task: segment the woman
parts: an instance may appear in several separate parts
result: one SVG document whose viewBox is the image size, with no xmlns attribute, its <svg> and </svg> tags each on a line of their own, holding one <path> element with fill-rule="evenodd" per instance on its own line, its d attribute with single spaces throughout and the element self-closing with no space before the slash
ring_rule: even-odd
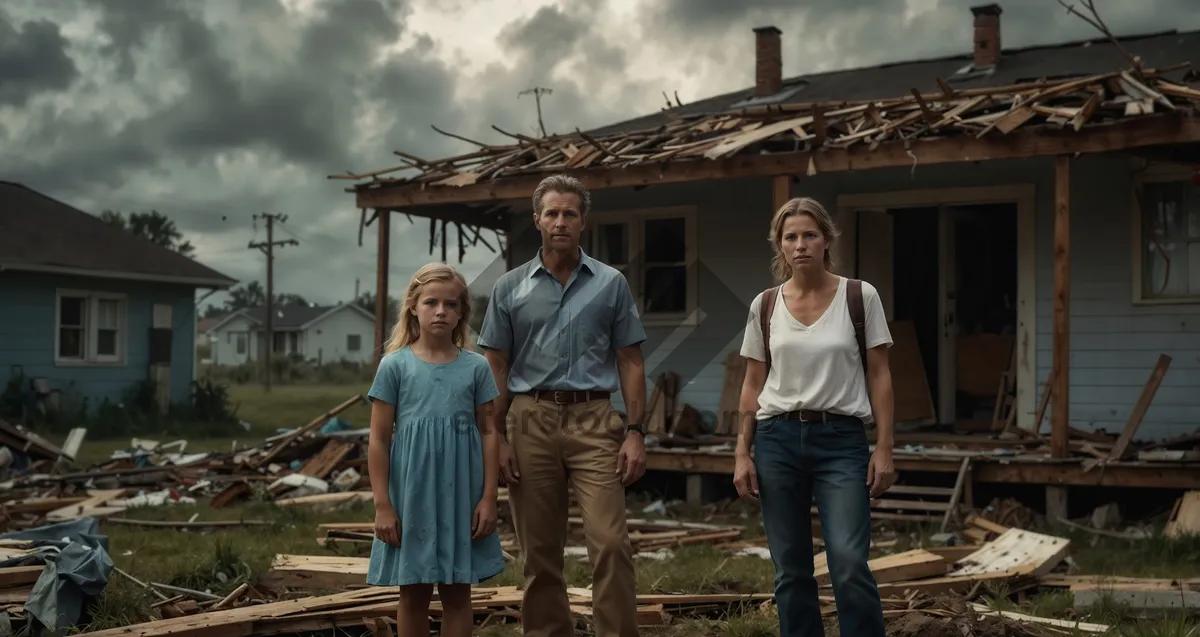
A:
<svg viewBox="0 0 1200 637">
<path fill-rule="evenodd" d="M 885 637 L 882 610 L 877 584 L 868 566 L 871 527 L 870 502 L 893 484 L 893 396 L 886 349 L 893 344 L 879 296 L 872 285 L 835 275 L 832 251 L 838 232 L 828 212 L 812 198 L 795 198 L 785 204 L 773 216 L 769 238 L 775 253 L 771 265 L 774 276 L 783 283 L 766 291 L 752 302 L 741 353 L 748 361 L 739 405 L 743 418 L 736 451 L 735 484 L 742 498 L 761 503 L 763 523 L 776 571 L 775 598 L 779 613 L 781 637 L 823 635 L 814 569 L 810 506 L 816 501 L 842 635 Z M 876 451 L 871 454 L 865 428 L 872 421 L 876 427 Z M 860 332 L 851 317 L 856 307 L 861 307 Z"/>
</svg>

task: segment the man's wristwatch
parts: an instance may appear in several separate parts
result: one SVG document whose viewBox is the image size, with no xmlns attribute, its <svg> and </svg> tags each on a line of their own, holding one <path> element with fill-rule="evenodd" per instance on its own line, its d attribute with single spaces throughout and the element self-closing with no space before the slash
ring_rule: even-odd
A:
<svg viewBox="0 0 1200 637">
<path fill-rule="evenodd" d="M 628 424 L 627 427 L 627 432 L 636 432 L 640 434 L 645 435 L 645 430 L 643 425 L 639 424 Z"/>
</svg>

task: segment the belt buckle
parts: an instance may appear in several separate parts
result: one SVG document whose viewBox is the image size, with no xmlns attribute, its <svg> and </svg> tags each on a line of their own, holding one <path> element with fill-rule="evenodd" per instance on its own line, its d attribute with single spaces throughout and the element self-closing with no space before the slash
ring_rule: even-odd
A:
<svg viewBox="0 0 1200 637">
<path fill-rule="evenodd" d="M 553 394 L 553 400 L 556 404 L 563 405 L 568 403 L 560 398 L 560 396 L 568 393 L 564 390 L 554 390 L 552 396 Z"/>
</svg>

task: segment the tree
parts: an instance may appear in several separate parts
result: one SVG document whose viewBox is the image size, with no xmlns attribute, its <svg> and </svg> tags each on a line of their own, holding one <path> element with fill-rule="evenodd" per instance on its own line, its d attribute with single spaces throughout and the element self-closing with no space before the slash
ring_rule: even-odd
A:
<svg viewBox="0 0 1200 637">
<path fill-rule="evenodd" d="M 194 256 L 194 246 L 188 241 L 184 239 L 182 233 L 171 219 L 156 210 L 144 213 L 132 212 L 127 217 L 118 211 L 104 210 L 99 217 L 104 221 L 190 258 Z"/>
<path fill-rule="evenodd" d="M 259 281 L 255 280 L 235 287 L 229 290 L 230 298 L 225 302 L 224 312 L 232 312 L 237 310 L 264 306 L 266 302 L 266 295 L 265 288 Z M 301 295 L 290 293 L 277 293 L 274 298 L 274 306 L 277 308 L 293 306 L 306 306 L 310 303 Z"/>
</svg>

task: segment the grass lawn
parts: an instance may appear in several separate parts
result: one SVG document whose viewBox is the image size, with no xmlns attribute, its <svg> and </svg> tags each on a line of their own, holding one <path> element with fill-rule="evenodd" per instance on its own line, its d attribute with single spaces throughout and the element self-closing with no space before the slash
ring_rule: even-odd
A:
<svg viewBox="0 0 1200 637">
<path fill-rule="evenodd" d="M 253 502 L 213 511 L 202 501 L 196 505 L 181 505 L 131 510 L 121 515 L 132 518 L 224 520 L 237 519 L 268 519 L 272 526 L 197 532 L 139 528 L 102 522 L 116 566 L 140 579 L 221 594 L 229 592 L 243 582 L 254 582 L 268 570 L 274 554 L 321 554 L 330 552 L 316 544 L 317 524 L 328 522 L 370 521 L 374 517 L 369 502 L 330 512 L 278 507 L 269 502 Z M 639 593 L 771 592 L 774 574 L 771 562 L 759 557 L 738 557 L 708 545 L 694 545 L 675 550 L 671 559 L 637 559 Z M 1200 569 L 1200 540 L 1169 541 L 1158 539 L 1125 541 L 1051 528 L 1052 533 L 1071 536 L 1076 550 L 1072 558 L 1080 574 L 1106 574 L 1136 577 L 1196 577 Z M 256 385 L 231 388 L 240 418 L 252 424 L 252 429 L 235 442 L 251 446 L 282 427 L 299 427 L 357 393 L 365 394 L 369 385 L 306 385 L 276 386 L 268 393 Z M 682 621 L 660 631 L 643 631 L 647 635 L 749 637 L 778 635 L 774 608 L 747 607 L 743 613 L 724 620 Z M 114 572 L 89 628 L 94 630 L 145 621 L 153 599 L 142 589 Z M 1027 598 L 1018 610 L 1002 590 L 994 590 L 992 603 L 998 608 L 1060 618 L 1080 615 L 1083 620 L 1117 624 L 1125 613 L 1114 603 L 1081 615 L 1073 609 L 1070 593 L 1050 593 Z M 1145 623 L 1124 622 L 1120 634 L 1153 637 L 1200 637 L 1200 627 L 1173 618 Z M 80 458 L 84 465 L 95 462 L 128 445 L 128 440 L 88 441 Z M 589 586 L 591 579 L 587 560 L 567 557 L 565 573 L 569 586 Z M 898 545 L 887 550 L 895 553 L 924 544 L 930 533 L 917 527 L 901 534 Z M 236 439 L 188 439 L 187 451 L 229 450 Z M 340 415 L 355 427 L 367 426 L 369 407 L 360 403 Z M 519 585 L 520 558 L 490 585 Z M 494 637 L 514 637 L 521 633 L 510 625 L 490 628 L 477 633 Z M 762 537 L 755 510 L 747 508 L 746 537 Z M 646 501 L 631 495 L 631 510 L 639 510 Z M 675 511 L 673 518 L 699 517 L 699 512 L 688 515 Z"/>
</svg>

